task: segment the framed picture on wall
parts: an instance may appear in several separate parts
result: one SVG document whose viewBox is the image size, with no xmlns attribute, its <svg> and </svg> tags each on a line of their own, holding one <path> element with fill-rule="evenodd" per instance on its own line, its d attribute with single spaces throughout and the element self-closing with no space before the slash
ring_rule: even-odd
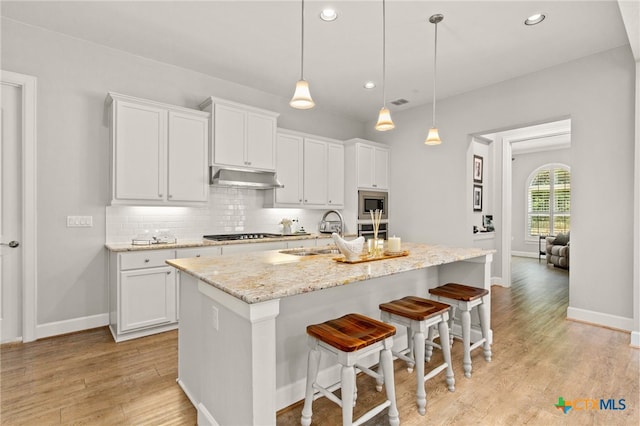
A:
<svg viewBox="0 0 640 426">
<path fill-rule="evenodd" d="M 473 178 L 474 182 L 478 183 L 482 183 L 483 181 L 483 157 L 478 155 L 474 155 L 473 162 Z"/>
<path fill-rule="evenodd" d="M 483 186 L 479 185 L 474 185 L 473 188 L 473 210 L 476 211 L 482 211 Z"/>
</svg>

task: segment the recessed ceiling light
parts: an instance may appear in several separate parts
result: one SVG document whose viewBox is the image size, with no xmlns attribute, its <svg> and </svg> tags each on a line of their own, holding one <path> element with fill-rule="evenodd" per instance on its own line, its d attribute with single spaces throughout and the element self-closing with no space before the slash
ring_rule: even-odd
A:
<svg viewBox="0 0 640 426">
<path fill-rule="evenodd" d="M 330 22 L 336 20 L 338 16 L 336 11 L 335 10 L 330 8 L 326 8 L 325 10 L 324 8 L 320 14 L 320 18 L 324 21 Z"/>
<path fill-rule="evenodd" d="M 525 25 L 529 25 L 530 26 L 538 24 L 543 21 L 546 17 L 545 15 L 541 13 L 537 13 L 528 17 L 524 22 Z"/>
<path fill-rule="evenodd" d="M 368 81 L 364 83 L 363 87 L 366 89 L 372 89 L 376 87 L 376 83 L 372 81 Z"/>
</svg>

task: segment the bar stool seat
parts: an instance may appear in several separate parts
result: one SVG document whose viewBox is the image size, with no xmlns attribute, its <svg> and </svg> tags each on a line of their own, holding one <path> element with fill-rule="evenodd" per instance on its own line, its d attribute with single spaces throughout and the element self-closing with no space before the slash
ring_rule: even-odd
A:
<svg viewBox="0 0 640 426">
<path fill-rule="evenodd" d="M 343 425 L 362 424 L 388 407 L 389 423 L 394 426 L 399 425 L 399 417 L 396 402 L 391 348 L 396 331 L 395 327 L 357 313 L 353 313 L 318 324 L 307 326 L 310 348 L 308 363 L 305 400 L 300 423 L 305 426 L 311 425 L 312 403 L 316 396 L 323 396 L 342 407 Z M 356 390 L 355 385 L 356 368 L 380 381 L 384 381 L 387 399 L 386 401 L 370 410 L 353 423 L 353 408 Z M 321 351 L 334 356 L 341 365 L 341 400 L 327 389 L 316 383 Z M 382 375 L 356 363 L 361 359 L 375 352 L 380 353 L 380 364 Z"/>
<path fill-rule="evenodd" d="M 393 351 L 393 355 L 407 362 L 409 372 L 416 368 L 417 385 L 416 398 L 419 413 L 424 416 L 426 412 L 426 399 L 425 382 L 446 369 L 446 381 L 449 391 L 453 392 L 455 388 L 455 381 L 451 361 L 448 330 L 448 322 L 450 306 L 439 302 L 413 296 L 408 296 L 403 298 L 379 305 L 382 321 L 389 323 L 396 323 L 406 327 L 408 343 L 407 348 L 401 351 Z M 429 346 L 429 351 L 435 346 L 442 349 L 444 362 L 431 370 L 425 376 L 425 344 Z M 437 324 L 440 333 L 441 345 L 425 340 L 425 332 Z"/>
<path fill-rule="evenodd" d="M 463 366 L 465 377 L 471 377 L 472 365 L 470 352 L 482 345 L 483 347 L 485 360 L 490 363 L 492 355 L 489 334 L 489 314 L 487 306 L 489 305 L 489 290 L 455 283 L 448 283 L 435 288 L 429 289 L 429 293 L 437 300 L 450 304 L 452 308 L 460 310 L 461 327 L 462 329 L 461 337 L 463 342 Z M 478 307 L 478 315 L 480 323 L 482 338 L 472 344 L 470 335 L 471 329 L 471 311 L 474 307 Z M 452 331 L 453 321 L 455 315 L 453 313 L 449 318 L 450 338 L 452 344 L 454 335 Z"/>
</svg>

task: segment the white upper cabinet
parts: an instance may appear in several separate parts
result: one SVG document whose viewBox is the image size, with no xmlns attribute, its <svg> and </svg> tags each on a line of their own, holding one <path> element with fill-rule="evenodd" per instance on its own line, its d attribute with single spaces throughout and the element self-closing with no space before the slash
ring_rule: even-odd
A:
<svg viewBox="0 0 640 426">
<path fill-rule="evenodd" d="M 206 100 L 200 105 L 201 109 L 212 113 L 211 130 L 210 165 L 245 168 L 275 171 L 275 142 L 278 113 L 268 111 L 222 99 L 211 97 Z"/>
<path fill-rule="evenodd" d="M 173 202 L 192 201 L 207 201 L 209 188 L 207 180 L 208 176 L 208 118 L 175 111 L 169 111 L 168 165 L 168 200 Z"/>
<path fill-rule="evenodd" d="M 275 203 L 279 205 L 301 205 L 303 202 L 303 168 L 304 138 L 301 136 L 282 134 L 278 133 L 276 147 L 276 174 L 280 182 L 284 184 L 284 188 L 280 188 L 275 191 Z"/>
<path fill-rule="evenodd" d="M 373 145 L 361 143 L 356 143 L 357 171 L 357 188 L 389 189 L 389 149 L 380 147 Z"/>
<path fill-rule="evenodd" d="M 112 188 L 112 204 L 158 205 L 179 204 L 187 204 L 206 201 L 208 192 L 207 169 L 208 143 L 208 114 L 203 112 L 113 93 L 109 93 L 107 100 L 110 114 L 110 135 L 112 150 L 111 158 Z"/>
<path fill-rule="evenodd" d="M 304 178 L 304 201 L 305 205 L 325 206 L 327 202 L 327 146 L 326 142 L 321 141 L 309 138 L 305 138 L 304 143 L 304 164 L 303 168 Z"/>
<path fill-rule="evenodd" d="M 330 139 L 282 129 L 277 132 L 276 153 L 276 176 L 285 187 L 267 191 L 265 197 L 265 206 L 270 207 L 342 208 L 344 201 L 344 149 L 342 142 Z"/>
<path fill-rule="evenodd" d="M 344 175 L 345 171 L 344 152 L 344 146 L 341 144 L 328 144 L 327 149 L 327 204 L 331 207 L 342 207 L 344 204 Z"/>
</svg>

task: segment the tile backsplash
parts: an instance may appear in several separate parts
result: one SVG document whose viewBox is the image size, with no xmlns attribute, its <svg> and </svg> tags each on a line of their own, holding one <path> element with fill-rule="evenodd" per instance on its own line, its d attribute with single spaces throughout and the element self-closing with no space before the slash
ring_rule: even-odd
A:
<svg viewBox="0 0 640 426">
<path fill-rule="evenodd" d="M 174 235 L 179 239 L 199 239 L 205 234 L 239 233 L 246 232 L 264 232 L 279 233 L 283 231 L 280 222 L 282 218 L 297 219 L 298 223 L 294 223 L 294 231 L 302 225 L 309 232 L 317 232 L 319 223 L 325 210 L 263 208 L 265 192 L 260 190 L 216 187 L 211 186 L 208 204 L 201 207 L 106 206 L 106 243 L 126 242 L 147 232 L 153 235 L 158 231 L 165 230 Z"/>
</svg>

